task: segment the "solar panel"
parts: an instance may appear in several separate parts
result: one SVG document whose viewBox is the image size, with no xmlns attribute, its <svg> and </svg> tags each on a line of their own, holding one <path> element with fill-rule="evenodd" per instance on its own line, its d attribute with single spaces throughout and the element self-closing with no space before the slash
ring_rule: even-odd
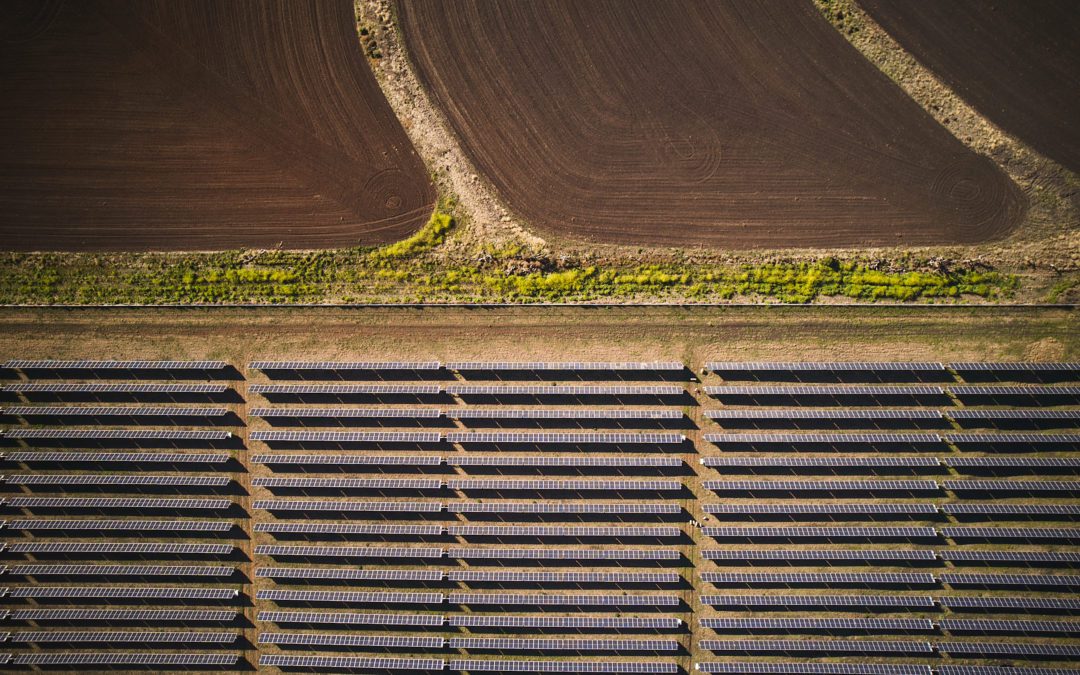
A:
<svg viewBox="0 0 1080 675">
<path fill-rule="evenodd" d="M 944 435 L 945 440 L 957 446 L 982 443 L 993 444 L 1055 445 L 1066 445 L 1076 447 L 1080 442 L 1080 434 L 1054 433 L 1032 433 L 1016 432 L 1008 433 L 986 432 L 972 432 L 970 433 L 955 433 Z"/>
<path fill-rule="evenodd" d="M 844 584 L 854 584 L 872 586 L 914 585 L 936 585 L 936 578 L 931 574 L 861 573 L 821 573 L 807 574 L 803 573 L 743 574 L 704 572 L 698 575 L 702 581 L 718 585 L 777 585 L 797 585 L 806 584 L 830 586 Z"/>
<path fill-rule="evenodd" d="M 940 596 L 934 599 L 942 605 L 954 610 L 961 609 L 1028 610 L 1080 610 L 1080 599 L 1068 599 L 1033 597 L 1015 597 L 999 596 L 995 597 L 973 596 Z"/>
<path fill-rule="evenodd" d="M 685 365 L 679 362 L 550 362 L 463 361 L 459 362 L 449 362 L 444 365 L 449 370 L 488 370 L 529 371 L 538 370 L 563 371 L 684 371 Z"/>
<path fill-rule="evenodd" d="M 195 383 L 171 383 L 167 384 L 155 383 L 62 383 L 18 382 L 3 385 L 3 390 L 24 393 L 82 393 L 86 394 L 97 393 L 146 393 L 179 394 L 222 394 L 228 390 L 228 386 L 223 384 Z"/>
<path fill-rule="evenodd" d="M 619 629 L 677 629 L 683 624 L 680 619 L 664 617 L 545 616 L 486 615 L 472 613 L 447 616 L 447 625 L 457 627 L 511 627 L 534 628 L 596 628 Z"/>
<path fill-rule="evenodd" d="M 274 556 L 336 557 L 404 558 L 442 558 L 443 552 L 441 548 L 407 547 L 355 546 L 336 547 L 332 546 L 294 546 L 272 545 L 256 545 L 255 554 Z"/>
<path fill-rule="evenodd" d="M 14 609 L 9 619 L 16 621 L 91 621 L 98 622 L 125 621 L 138 621 L 167 623 L 190 622 L 217 622 L 234 620 L 237 615 L 236 611 L 222 610 L 122 609 Z M 98 597 L 132 597 L 130 596 L 94 596 Z"/>
<path fill-rule="evenodd" d="M 185 665 L 226 666 L 236 665 L 240 655 L 228 653 L 172 653 L 150 652 L 100 652 L 78 653 L 66 652 L 60 653 L 30 652 L 16 655 L 13 662 L 17 665 Z"/>
<path fill-rule="evenodd" d="M 820 372 L 825 371 L 864 372 L 889 371 L 887 372 L 943 371 L 945 367 L 942 363 L 928 362 L 726 362 L 712 361 L 706 363 L 706 369 L 712 371 L 763 371 Z"/>
<path fill-rule="evenodd" d="M 174 360 L 50 360 L 11 359 L 5 363 L 5 367 L 19 369 L 78 370 L 99 370 L 106 369 L 129 370 L 222 370 L 229 365 L 223 361 L 199 360 L 188 361 Z"/>
<path fill-rule="evenodd" d="M 18 427 L 5 430 L 5 436 L 26 441 L 37 440 L 190 440 L 225 441 L 232 437 L 231 432 L 225 431 L 144 429 L 82 429 L 30 428 Z"/>
<path fill-rule="evenodd" d="M 447 418 L 464 420 L 471 419 L 561 419 L 640 420 L 682 419 L 685 415 L 681 410 L 652 409 L 517 409 L 495 408 L 452 408 L 446 411 Z"/>
<path fill-rule="evenodd" d="M 383 647 L 399 649 L 436 649 L 444 647 L 446 640 L 440 637 L 375 635 L 308 633 L 271 633 L 260 633 L 258 640 L 260 644 L 291 645 L 371 647 Z"/>
<path fill-rule="evenodd" d="M 593 503 L 570 503 L 542 502 L 530 503 L 508 502 L 449 502 L 446 510 L 451 513 L 526 513 L 595 514 L 677 514 L 682 512 L 682 508 L 679 504 L 663 503 L 623 503 L 615 504 Z"/>
<path fill-rule="evenodd" d="M 225 532 L 233 529 L 233 523 L 229 521 L 145 520 L 124 519 L 120 520 L 92 519 L 17 519 L 8 522 L 7 527 L 14 530 L 96 530 L 149 531 Z"/>
<path fill-rule="evenodd" d="M 1018 457 L 962 457 L 948 458 L 944 461 L 953 468 L 976 467 L 1009 467 L 1032 468 L 1075 468 L 1080 467 L 1080 458 L 1072 457 L 1030 457 L 1020 456 Z"/>
<path fill-rule="evenodd" d="M 224 407 L 158 406 L 11 406 L 4 409 L 7 415 L 23 417 L 158 417 L 196 417 L 201 418 L 222 417 L 228 414 L 228 409 Z"/>
<path fill-rule="evenodd" d="M 284 590 L 280 589 L 261 589 L 256 592 L 256 599 L 292 602 L 321 602 L 343 604 L 438 604 L 443 602 L 444 596 L 438 593 L 390 592 Z"/>
<path fill-rule="evenodd" d="M 1075 493 L 1080 492 L 1080 481 L 1017 480 L 948 480 L 943 483 L 945 489 L 955 491 L 1006 492 L 1022 492 L 1026 493 L 1041 492 L 1066 492 Z"/>
<path fill-rule="evenodd" d="M 638 481 L 628 480 L 619 481 L 609 480 L 493 480 L 449 479 L 446 484 L 450 489 L 461 490 L 495 490 L 510 491 L 514 490 L 533 491 L 556 491 L 560 490 L 617 492 L 624 491 L 679 491 L 684 487 L 680 481 L 666 480 L 642 480 Z"/>
<path fill-rule="evenodd" d="M 281 668 L 330 669 L 365 669 L 388 670 L 444 670 L 445 662 L 440 659 L 334 656 L 319 656 L 276 654 L 261 654 L 259 658 L 259 666 L 273 666 Z"/>
<path fill-rule="evenodd" d="M 227 555 L 233 552 L 235 548 L 232 544 L 208 544 L 141 542 L 124 543 L 110 542 L 101 543 L 91 542 L 52 542 L 33 541 L 8 544 L 7 551 L 14 553 L 30 553 L 34 554 L 51 553 L 87 554 L 104 553 L 127 554 L 156 554 L 207 555 Z"/>
<path fill-rule="evenodd" d="M 629 386 L 563 385 L 480 385 L 448 384 L 445 389 L 447 393 L 455 395 L 524 396 L 677 396 L 685 394 L 685 390 L 680 386 L 664 385 Z"/>
<path fill-rule="evenodd" d="M 675 527 L 556 527 L 534 526 L 472 526 L 450 525 L 447 529 L 451 536 L 530 537 L 625 538 L 671 538 L 683 535 L 682 529 Z"/>
<path fill-rule="evenodd" d="M 441 410 L 430 408 L 322 408 L 302 407 L 300 408 L 253 408 L 249 410 L 249 415 L 266 419 L 287 418 L 359 419 L 432 419 L 439 418 L 442 414 Z"/>
<path fill-rule="evenodd" d="M 865 400 L 865 397 L 884 396 L 904 396 L 908 397 L 929 396 L 944 396 L 946 390 L 939 386 L 905 385 L 799 385 L 765 386 L 757 385 L 745 386 L 724 385 L 720 386 L 707 386 L 703 389 L 708 395 L 716 397 L 726 395 L 753 396 L 757 395 L 798 397 L 802 396 L 859 397 L 864 405 L 873 405 L 873 401 Z"/>
<path fill-rule="evenodd" d="M 718 631 L 742 632 L 754 630 L 771 630 L 779 632 L 795 630 L 817 630 L 830 631 L 834 630 L 885 631 L 934 631 L 934 623 L 928 619 L 827 618 L 823 619 L 809 618 L 785 618 L 779 619 L 757 618 L 704 618 L 699 620 L 700 626 Z"/>
<path fill-rule="evenodd" d="M 589 560 L 605 559 L 610 560 L 677 560 L 682 556 L 677 550 L 663 549 L 606 549 L 530 548 L 499 549 L 493 548 L 450 548 L 447 552 L 448 557 L 454 559 L 478 558 L 483 559 L 544 559 Z"/>
<path fill-rule="evenodd" d="M 230 589 L 189 587 L 135 586 L 128 585 L 118 586 L 55 586 L 36 584 L 27 586 L 17 586 L 3 590 L 10 591 L 9 597 L 39 599 L 43 598 L 72 600 L 94 598 L 125 599 L 181 599 L 204 600 L 226 600 L 235 599 L 238 595 L 238 591 Z M 224 620 L 233 618 L 237 612 L 227 612 L 222 615 Z"/>
<path fill-rule="evenodd" d="M 1080 670 L 1057 668 L 1036 668 L 989 666 L 964 666 L 942 665 L 935 669 L 942 675 L 1080 675 Z"/>
<path fill-rule="evenodd" d="M 265 578 L 327 579 L 391 581 L 442 581 L 446 576 L 445 572 L 433 570 L 394 570 L 372 569 L 336 568 L 312 568 L 306 567 L 262 567 L 256 568 L 255 576 Z"/>
<path fill-rule="evenodd" d="M 443 487 L 442 480 L 430 479 L 397 479 L 375 478 L 340 478 L 330 477 L 308 478 L 286 477 L 257 477 L 252 480 L 252 485 L 273 488 L 326 488 L 382 490 L 437 490 Z"/>
<path fill-rule="evenodd" d="M 616 652 L 651 651 L 675 651 L 679 649 L 679 643 L 675 640 L 649 639 L 548 639 L 526 638 L 450 638 L 448 641 L 450 649 L 532 651 L 577 651 L 584 652 L 593 651 Z"/>
<path fill-rule="evenodd" d="M 715 409 L 702 411 L 706 418 L 717 420 L 736 419 L 796 420 L 804 419 L 825 420 L 938 420 L 943 416 L 940 411 L 919 409 L 866 409 L 844 410 L 786 409 Z"/>
<path fill-rule="evenodd" d="M 439 512 L 443 509 L 440 502 L 386 501 L 373 502 L 369 501 L 330 500 L 310 501 L 306 500 L 255 500 L 252 508 L 273 511 L 324 511 L 347 512 L 369 512 L 378 513 L 389 512 L 428 513 Z"/>
<path fill-rule="evenodd" d="M 334 395 L 438 395 L 443 391 L 440 385 L 418 384 L 372 384 L 368 383 L 358 384 L 266 384 L 254 383 L 249 386 L 249 393 L 268 395 L 296 395 L 311 394 Z"/>
<path fill-rule="evenodd" d="M 956 420 L 1073 420 L 1080 419 L 1080 410 L 1065 410 L 1043 409 L 959 409 L 949 412 L 949 416 Z"/>
<path fill-rule="evenodd" d="M 842 549 L 816 549 L 702 549 L 701 554 L 705 559 L 718 560 L 821 560 L 825 561 L 838 560 L 878 560 L 882 561 L 901 560 L 936 561 L 935 551 L 904 549 L 860 549 L 856 550 Z"/>
<path fill-rule="evenodd" d="M 284 442 L 347 443 L 387 443 L 432 444 L 441 442 L 441 434 L 437 432 L 354 431 L 292 431 L 258 430 L 250 432 L 249 439 L 255 441 L 262 441 L 267 443 Z"/>
<path fill-rule="evenodd" d="M 151 498 L 94 498 L 72 497 L 12 497 L 7 500 L 7 505 L 16 508 L 101 509 L 159 509 L 178 510 L 182 509 L 201 510 L 225 510 L 233 504 L 229 499 L 197 499 L 181 498 L 173 499 Z"/>
<path fill-rule="evenodd" d="M 727 444 L 743 444 L 758 445 L 773 444 L 797 446 L 807 445 L 940 445 L 942 440 L 939 434 L 921 433 L 799 433 L 795 434 L 783 433 L 706 433 L 703 437 L 705 441 L 718 445 Z"/>
<path fill-rule="evenodd" d="M 717 491 L 780 491 L 785 492 L 808 491 L 825 491 L 832 492 L 847 491 L 864 492 L 895 491 L 909 492 L 924 491 L 939 491 L 939 486 L 935 481 L 919 480 L 854 480 L 832 481 L 815 480 L 737 481 L 710 480 L 702 482 L 705 489 Z"/>
<path fill-rule="evenodd" d="M 894 457 L 886 456 L 852 457 L 848 456 L 838 457 L 738 457 L 721 456 L 717 457 L 705 457 L 700 460 L 703 465 L 711 467 L 731 467 L 735 466 L 758 467 L 935 467 L 940 466 L 940 460 L 932 457 Z"/>
<path fill-rule="evenodd" d="M 52 474 L 36 473 L 34 474 L 16 474 L 7 476 L 7 483 L 21 485 L 135 485 L 224 487 L 230 484 L 232 479 L 227 476 L 150 475 L 142 474 Z"/>
<path fill-rule="evenodd" d="M 330 624 L 353 625 L 402 625 L 425 626 L 442 626 L 445 618 L 441 615 L 412 613 L 406 614 L 356 613 L 346 612 L 299 612 L 263 611 L 258 613 L 258 620 L 280 624 Z"/>
<path fill-rule="evenodd" d="M 1080 575 L 1026 574 L 969 574 L 944 573 L 940 575 L 941 581 L 952 585 L 1007 586 L 1048 586 L 1055 587 L 1080 586 Z"/>
<path fill-rule="evenodd" d="M 989 516 L 1002 515 L 1080 515 L 1080 505 L 1068 504 L 1022 504 L 1002 503 L 986 504 L 959 503 L 955 504 L 943 504 L 941 508 L 945 513 L 971 515 L 981 514 Z"/>
<path fill-rule="evenodd" d="M 506 443 L 511 444 L 599 444 L 626 445 L 641 444 L 645 445 L 680 444 L 686 440 L 685 435 L 674 433 L 612 433 L 590 432 L 583 433 L 565 432 L 450 432 L 446 434 L 447 442 L 461 444 L 477 443 L 492 444 Z"/>
<path fill-rule="evenodd" d="M 253 361 L 248 363 L 248 368 L 252 370 L 283 370 L 302 371 L 306 370 L 321 371 L 366 370 L 376 371 L 385 370 L 410 370 L 417 371 L 440 370 L 441 366 L 438 361 L 356 361 L 340 362 L 318 361 L 309 362 L 301 361 Z"/>
<path fill-rule="evenodd" d="M 1068 644 L 1055 644 L 995 641 L 991 642 L 976 642 L 972 641 L 962 642 L 947 641 L 935 643 L 936 648 L 940 651 L 950 654 L 967 655 L 971 654 L 1028 656 L 1045 657 L 1080 657 L 1080 645 Z"/>
<path fill-rule="evenodd" d="M 561 660 L 545 661 L 519 660 L 450 660 L 448 669 L 458 671 L 481 672 L 493 671 L 498 672 L 562 672 L 607 673 L 679 673 L 677 664 L 668 662 L 596 661 L 565 661 Z"/>
<path fill-rule="evenodd" d="M 172 565 L 168 566 L 154 565 L 113 565 L 101 564 L 93 565 L 79 564 L 75 565 L 61 564 L 40 565 L 36 564 L 13 565 L 8 573 L 15 575 L 36 576 L 58 575 L 65 576 L 165 576 L 173 577 L 190 576 L 230 577 L 235 573 L 236 568 L 227 566 L 182 566 Z"/>
<path fill-rule="evenodd" d="M 1016 540 L 1029 539 L 1058 539 L 1072 541 L 1080 539 L 1080 528 L 1015 528 L 993 527 L 946 527 L 941 530 L 943 536 L 956 539 L 972 538 Z"/>
<path fill-rule="evenodd" d="M 1016 620 L 984 620 L 944 619 L 939 622 L 942 629 L 954 632 L 1009 633 L 1051 633 L 1074 634 L 1080 633 L 1080 622 L 1074 621 L 1038 621 Z"/>
<path fill-rule="evenodd" d="M 129 464 L 152 463 L 177 464 L 223 464 L 232 460 L 228 453 L 160 453 L 142 452 L 136 453 L 49 451 L 42 452 L 14 452 L 7 455 L 7 461 L 31 463 L 39 462 L 46 463 L 112 463 Z"/>
<path fill-rule="evenodd" d="M 397 535 L 417 536 L 424 535 L 437 536 L 444 533 L 444 527 L 440 525 L 397 525 L 375 524 L 333 523 L 321 523 L 266 522 L 254 524 L 254 532 L 281 533 L 344 534 L 360 534 L 392 536 Z"/>
<path fill-rule="evenodd" d="M 942 559 L 957 562 L 973 561 L 980 562 L 1051 563 L 1080 563 L 1080 553 L 1072 552 L 1026 551 L 974 550 L 958 550 L 954 548 L 940 550 L 939 554 Z"/>
<path fill-rule="evenodd" d="M 1075 371 L 1080 370 L 1080 363 L 1072 362 L 1063 362 L 1059 363 L 1051 362 L 957 362 L 948 364 L 949 368 L 955 371 L 996 372 L 1037 371 Z"/>
<path fill-rule="evenodd" d="M 901 664 L 833 663 L 809 662 L 762 662 L 718 662 L 696 663 L 695 670 L 707 673 L 723 673 L 735 675 L 919 675 L 931 675 L 931 670 L 929 666 Z M 958 673 L 954 675 L 993 675 L 989 673 L 982 674 L 974 673 Z M 1015 673 L 1011 675 L 1026 675 L 1021 673 Z M 996 675 L 1010 675 L 1004 673 Z"/>
<path fill-rule="evenodd" d="M 930 643 L 913 641 L 839 640 L 702 640 L 698 643 L 700 648 L 716 652 L 786 652 L 867 653 L 901 654 L 912 653 L 932 653 L 933 649 Z"/>
<path fill-rule="evenodd" d="M 742 595 L 702 595 L 699 599 L 702 604 L 717 606 L 754 607 L 766 607 L 770 606 L 783 607 L 793 606 L 806 607 L 934 607 L 934 599 L 928 596 L 890 595 L 777 595 L 746 594 Z"/>
<path fill-rule="evenodd" d="M 589 457 L 490 455 L 463 455 L 446 457 L 446 464 L 452 466 L 498 466 L 557 467 L 678 467 L 683 465 L 683 461 L 680 457 L 649 456 Z"/>
<path fill-rule="evenodd" d="M 587 584 L 600 583 L 625 584 L 636 583 L 663 584 L 678 583 L 682 577 L 676 573 L 622 573 L 554 572 L 450 571 L 446 577 L 452 582 L 511 582 L 534 583 L 583 583 Z"/>
<path fill-rule="evenodd" d="M 1067 396 L 1072 397 L 1080 394 L 1080 386 L 1003 385 L 950 385 L 949 390 L 954 394 L 960 397 L 967 396 L 985 396 L 989 397 L 1022 395 L 1035 396 Z"/>
<path fill-rule="evenodd" d="M 703 511 L 712 514 L 821 514 L 825 515 L 862 514 L 922 514 L 931 515 L 938 513 L 938 506 L 930 503 L 848 503 L 832 504 L 810 503 L 780 504 L 759 503 L 743 504 L 719 503 L 708 503 L 700 505 Z"/>
<path fill-rule="evenodd" d="M 468 605 L 498 605 L 506 607 L 517 606 L 538 606 L 551 605 L 584 606 L 677 606 L 682 602 L 678 596 L 673 595 L 579 594 L 568 595 L 556 594 L 512 594 L 496 593 L 486 594 L 455 592 L 449 594 L 448 600 L 451 604 Z"/>
<path fill-rule="evenodd" d="M 363 455 L 343 455 L 339 454 L 329 455 L 293 454 L 256 454 L 251 456 L 251 462 L 268 465 L 283 464 L 304 466 L 309 465 L 317 465 L 384 466 L 437 466 L 442 464 L 442 458 L 436 455 L 428 456 L 385 456 Z"/>
<path fill-rule="evenodd" d="M 11 635 L 11 641 L 17 643 L 40 643 L 59 642 L 72 643 L 119 642 L 146 643 L 162 642 L 169 643 L 207 643 L 228 644 L 236 641 L 238 634 L 229 632 L 188 631 L 182 632 L 168 631 L 30 631 L 16 632 Z"/>
</svg>

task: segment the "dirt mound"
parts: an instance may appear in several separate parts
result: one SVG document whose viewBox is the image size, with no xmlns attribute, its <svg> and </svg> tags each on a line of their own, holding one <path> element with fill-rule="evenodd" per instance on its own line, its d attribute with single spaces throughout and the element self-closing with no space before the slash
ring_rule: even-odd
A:
<svg viewBox="0 0 1080 675">
<path fill-rule="evenodd" d="M 0 247 L 11 250 L 179 250 L 251 247 L 313 248 L 389 242 L 416 230 L 429 216 L 436 196 L 425 169 L 386 102 L 360 51 L 349 0 L 261 1 L 84 0 L 67 2 L 13 3 L 0 20 L 0 79 L 5 93 L 0 103 L 4 152 L 0 157 Z"/>
<path fill-rule="evenodd" d="M 719 2 L 631 0 L 465 0 L 396 2 L 406 42 L 423 82 L 449 117 L 468 154 L 520 216 L 542 231 L 616 243 L 748 247 L 915 244 L 980 241 L 1006 233 L 1023 215 L 1025 201 L 1014 184 L 989 161 L 970 152 L 849 45 L 808 2 L 794 4 L 781 0 Z"/>
<path fill-rule="evenodd" d="M 907 0 L 857 0 L 870 16 L 907 50 L 977 110 L 994 123 L 1073 171 L 1080 171 L 1080 98 L 1076 95 L 1080 88 L 1080 13 L 1074 0 L 1016 0 L 992 3 L 976 0 L 951 0 L 947 2 L 914 2 Z"/>
</svg>

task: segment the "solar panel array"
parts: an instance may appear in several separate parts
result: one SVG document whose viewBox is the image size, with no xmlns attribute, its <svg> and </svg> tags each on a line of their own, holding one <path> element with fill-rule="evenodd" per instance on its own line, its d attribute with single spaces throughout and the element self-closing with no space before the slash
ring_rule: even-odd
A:
<svg viewBox="0 0 1080 675">
<path fill-rule="evenodd" d="M 715 363 L 698 390 L 678 384 L 692 372 L 679 363 L 341 361 L 249 363 L 246 413 L 231 383 L 167 381 L 212 378 L 228 366 L 136 365 L 31 365 L 19 375 L 50 378 L 4 385 L 18 403 L 4 409 L 6 445 L 54 445 L 65 450 L 7 451 L 4 540 L 8 633 L 14 659 L 61 658 L 54 665 L 134 665 L 144 655 L 148 666 L 231 665 L 236 612 L 257 603 L 258 667 L 506 672 L 677 672 L 676 654 L 748 654 L 770 660 L 699 661 L 699 672 L 908 675 L 1034 675 L 1014 667 L 1010 673 L 943 670 L 994 666 L 936 666 L 954 659 L 1070 662 L 1077 624 L 1060 614 L 1080 612 L 1077 537 L 1077 481 L 1061 478 L 1080 469 L 1080 390 L 1075 364 L 989 369 L 941 363 Z M 229 447 L 230 451 L 158 452 L 130 447 L 179 446 Z M 158 651 L 185 642 L 214 653 Z M 239 544 L 250 534 L 254 561 L 247 562 Z M 95 652 L 60 652 L 57 647 L 82 643 Z M 834 654 L 849 655 L 842 663 L 816 659 Z"/>
</svg>

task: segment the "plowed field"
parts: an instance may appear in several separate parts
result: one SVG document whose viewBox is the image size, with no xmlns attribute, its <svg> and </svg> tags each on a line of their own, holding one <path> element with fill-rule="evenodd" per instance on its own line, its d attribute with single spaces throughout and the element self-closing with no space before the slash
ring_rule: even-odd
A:
<svg viewBox="0 0 1080 675">
<path fill-rule="evenodd" d="M 1080 98 L 1077 94 L 1080 89 L 1080 11 L 1073 0 L 1015 0 L 991 3 L 974 0 L 954 0 L 947 2 L 913 2 L 906 0 L 859 0 L 859 4 L 896 40 L 983 115 L 1043 153 L 1074 171 L 1080 170 Z"/>
<path fill-rule="evenodd" d="M 809 1 L 739 0 L 729 2 L 630 0 L 412 0 L 396 3 L 406 42 L 422 80 L 447 115 L 469 155 L 514 210 L 541 231 L 623 244 L 746 246 L 814 246 L 975 242 L 1004 234 L 1022 216 L 1025 201 L 1014 185 L 989 161 L 970 152 L 846 42 Z"/>
<path fill-rule="evenodd" d="M 410 234 L 429 217 L 435 197 L 425 169 L 392 112 L 362 56 L 350 0 L 230 1 L 83 0 L 67 2 L 29 0 L 6 5 L 0 18 L 0 126 L 4 149 L 0 156 L 0 248 L 20 250 L 79 250 L 210 249 L 240 246 L 306 248 L 382 243 Z"/>
</svg>

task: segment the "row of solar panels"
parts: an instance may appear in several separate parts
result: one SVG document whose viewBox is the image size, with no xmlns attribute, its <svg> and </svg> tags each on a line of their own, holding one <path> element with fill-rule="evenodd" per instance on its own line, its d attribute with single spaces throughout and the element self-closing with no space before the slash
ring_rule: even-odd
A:
<svg viewBox="0 0 1080 675">
<path fill-rule="evenodd" d="M 370 657 L 274 654 L 261 654 L 259 666 L 273 666 L 286 669 L 312 669 L 320 671 L 331 669 L 394 671 L 398 670 L 421 671 L 443 670 L 475 672 L 561 672 L 586 673 L 679 673 L 676 663 L 660 662 L 611 661 L 574 661 L 484 660 L 454 660 L 446 661 L 439 659 Z"/>
<path fill-rule="evenodd" d="M 8 575 L 35 577 L 44 575 L 61 576 L 149 576 L 184 577 L 192 576 L 207 577 L 232 577 L 237 569 L 232 566 L 192 565 L 120 565 L 98 564 L 93 565 L 81 564 L 16 564 L 3 570 Z"/>
<path fill-rule="evenodd" d="M 953 641 L 941 642 L 854 640 L 702 640 L 697 643 L 700 648 L 718 653 L 745 652 L 812 652 L 832 655 L 845 653 L 866 654 L 920 654 L 931 656 L 942 654 L 965 657 L 980 655 L 1031 657 L 1059 657 L 1066 659 L 1080 657 L 1080 645 L 998 641 L 989 642 L 975 641 Z"/>
<path fill-rule="evenodd" d="M 1080 504 L 950 503 L 946 504 L 918 503 L 849 503 L 829 504 L 801 503 L 789 504 L 753 503 L 748 504 L 718 503 L 701 504 L 703 512 L 717 515 L 765 515 L 769 514 L 786 515 L 922 515 L 931 516 L 941 513 L 955 515 L 980 515 L 995 516 L 1002 515 L 1049 516 L 1080 515 Z"/>
<path fill-rule="evenodd" d="M 360 635 L 345 633 L 289 633 L 272 632 L 259 634 L 258 643 L 288 646 L 331 646 L 376 647 L 414 649 L 449 649 L 532 651 L 598 651 L 609 652 L 678 651 L 681 647 L 677 640 L 665 639 L 593 639 L 483 638 L 449 638 L 426 636 Z"/>
<path fill-rule="evenodd" d="M 1061 372 L 1074 373 L 1080 376 L 1080 363 L 1074 362 L 952 362 L 948 363 L 928 362 L 729 362 L 711 361 L 706 363 L 706 369 L 715 372 L 721 371 L 740 372 L 769 371 L 809 372 L 822 371 L 861 371 L 874 372 L 879 371 L 936 372 L 948 369 L 961 374 L 965 372 Z"/>
<path fill-rule="evenodd" d="M 37 665 L 44 666 L 121 666 L 125 665 L 142 667 L 151 666 L 235 666 L 239 659 L 239 655 L 231 653 L 197 653 L 193 652 L 177 653 L 151 652 L 30 652 L 20 654 L 0 653 L 0 665 L 31 666 Z"/>
<path fill-rule="evenodd" d="M 796 662 L 754 661 L 750 662 L 717 662 L 695 663 L 695 670 L 707 673 L 722 673 L 732 675 L 931 675 L 935 673 L 939 675 L 1080 675 L 1080 670 L 1056 668 L 1030 668 L 1010 666 L 978 666 L 891 664 L 806 661 Z"/>
<path fill-rule="evenodd" d="M 703 572 L 698 575 L 701 581 L 718 585 L 796 585 L 807 584 L 828 586 L 833 585 L 854 584 L 868 586 L 931 586 L 939 584 L 993 586 L 1028 586 L 1075 587 L 1080 586 L 1080 575 L 1036 574 L 974 574 L 952 573 L 933 574 L 928 573 L 749 573 Z"/>
<path fill-rule="evenodd" d="M 1003 612 L 1034 611 L 1080 611 L 1080 599 L 1033 596 L 976 596 L 972 595 L 944 596 L 886 594 L 832 595 L 809 594 L 805 595 L 774 595 L 755 593 L 732 595 L 699 595 L 700 603 L 716 607 L 757 608 L 778 607 L 807 609 L 812 608 L 831 610 L 838 608 L 921 608 L 933 612 L 937 606 L 955 611 L 970 610 L 999 610 Z"/>
<path fill-rule="evenodd" d="M 231 632 L 189 631 L 132 631 L 128 630 L 114 631 L 68 631 L 52 630 L 50 631 L 19 631 L 5 634 L 10 642 L 19 643 L 197 643 L 232 644 L 240 635 Z"/>
<path fill-rule="evenodd" d="M 1077 493 L 1080 489 L 1080 481 L 1038 480 L 969 480 L 962 480 L 854 480 L 776 480 L 734 481 L 708 480 L 701 483 L 705 489 L 716 491 L 744 491 L 748 492 L 763 491 L 795 492 L 802 491 L 841 492 L 845 491 L 868 492 L 892 491 L 913 492 L 929 492 L 943 490 L 959 492 L 967 491 L 990 492 L 1015 492 L 1026 493 L 1049 492 Z M 490 481 L 496 483 L 511 483 L 515 481 Z M 462 481 L 467 482 L 485 482 L 481 481 Z"/>
<path fill-rule="evenodd" d="M 703 627 L 712 629 L 717 632 L 730 631 L 834 631 L 901 632 L 934 632 L 938 631 L 1028 633 L 1056 633 L 1075 634 L 1080 633 L 1080 621 L 1043 621 L 1021 620 L 940 619 L 864 618 L 701 618 L 698 623 Z"/>
</svg>

